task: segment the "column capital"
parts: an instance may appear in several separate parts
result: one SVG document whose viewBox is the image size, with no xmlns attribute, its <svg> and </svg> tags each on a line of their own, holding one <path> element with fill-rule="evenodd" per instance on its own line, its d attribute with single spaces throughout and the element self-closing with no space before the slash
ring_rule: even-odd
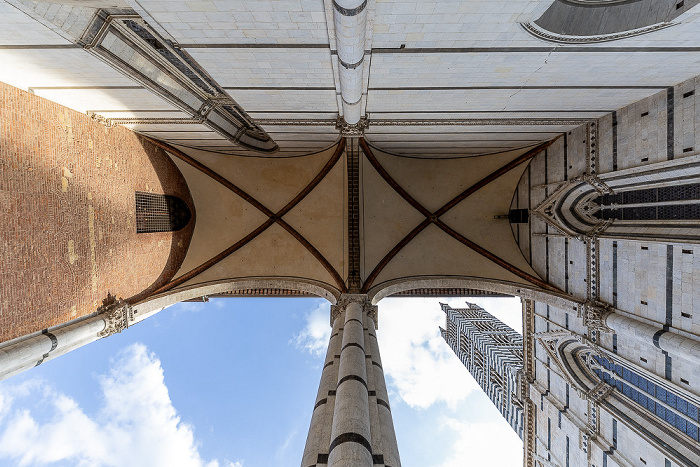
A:
<svg viewBox="0 0 700 467">
<path fill-rule="evenodd" d="M 378 308 L 376 305 L 372 305 L 371 302 L 366 294 L 342 294 L 335 305 L 331 305 L 331 311 L 330 322 L 332 327 L 335 320 L 347 307 L 351 303 L 359 303 L 362 307 L 365 314 L 374 321 L 376 330 L 378 327 Z"/>
<path fill-rule="evenodd" d="M 96 310 L 105 322 L 105 328 L 98 333 L 98 338 L 103 338 L 120 332 L 129 327 L 130 322 L 134 322 L 134 316 L 133 309 L 130 304 L 121 299 L 117 299 L 109 293 L 107 298 L 103 300 L 103 304 Z"/>
<path fill-rule="evenodd" d="M 606 319 L 613 311 L 611 305 L 597 301 L 587 301 L 580 306 L 579 308 L 582 313 L 583 321 L 584 325 L 588 327 L 588 331 L 613 332 L 606 324 Z"/>
</svg>

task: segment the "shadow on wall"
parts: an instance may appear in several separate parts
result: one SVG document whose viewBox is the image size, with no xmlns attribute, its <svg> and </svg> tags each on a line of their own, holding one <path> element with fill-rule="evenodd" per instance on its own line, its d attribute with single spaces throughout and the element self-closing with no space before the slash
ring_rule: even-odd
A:
<svg viewBox="0 0 700 467">
<path fill-rule="evenodd" d="M 0 197 L 9 214 L 0 219 L 0 254 L 2 258 L 0 288 L 0 342 L 51 327 L 94 312 L 108 292 L 133 301 L 171 278 L 185 255 L 194 227 L 194 218 L 179 232 L 136 233 L 135 191 L 171 194 L 184 200 L 194 214 L 194 208 L 186 183 L 175 166 L 161 150 L 142 142 L 136 134 L 124 128 L 106 128 L 83 115 L 5 84 L 0 84 L 0 120 L 14 123 L 0 128 Z"/>
</svg>

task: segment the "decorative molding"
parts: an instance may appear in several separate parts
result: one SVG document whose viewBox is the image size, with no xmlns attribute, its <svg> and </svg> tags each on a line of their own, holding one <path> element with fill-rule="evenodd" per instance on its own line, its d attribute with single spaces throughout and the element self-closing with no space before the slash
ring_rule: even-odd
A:
<svg viewBox="0 0 700 467">
<path fill-rule="evenodd" d="M 105 322 L 105 328 L 98 333 L 98 338 L 103 338 L 118 333 L 128 328 L 130 323 L 134 322 L 134 311 L 130 304 L 121 299 L 116 299 L 116 297 L 108 293 L 108 297 L 103 300 L 103 304 L 96 310 Z"/>
<path fill-rule="evenodd" d="M 349 124 L 340 116 L 338 116 L 335 124 L 335 128 L 339 130 L 342 137 L 356 138 L 363 137 L 365 131 L 369 126 L 369 120 L 365 117 L 360 118 L 359 122 L 355 124 Z"/>
<path fill-rule="evenodd" d="M 365 130 L 369 125 L 376 126 L 483 126 L 487 125 L 510 126 L 536 125 L 541 126 L 576 126 L 590 123 L 592 119 L 582 118 L 520 118 L 498 119 L 480 119 L 476 118 L 466 119 L 374 119 L 363 117 L 358 125 L 365 121 L 366 125 Z M 271 125 L 278 126 L 337 126 L 342 117 L 334 119 L 269 119 L 262 118 L 254 120 L 260 125 L 265 126 Z"/>
<path fill-rule="evenodd" d="M 370 119 L 372 126 L 479 126 L 492 125 L 513 126 L 528 125 L 551 126 L 559 126 L 580 125 L 589 123 L 592 119 L 582 118 L 519 118 L 497 119 L 483 119 L 474 118 L 470 119 Z"/>
<path fill-rule="evenodd" d="M 592 342 L 597 343 L 597 334 L 600 332 L 612 333 L 613 331 L 606 324 L 607 317 L 613 312 L 611 305 L 598 301 L 593 301 L 591 300 L 578 307 L 579 313 L 579 317 L 583 317 L 583 324 L 587 327 L 590 338 Z"/>
<path fill-rule="evenodd" d="M 591 121 L 586 127 L 587 137 L 587 146 L 588 166 L 586 171 L 587 175 L 595 177 L 598 172 L 598 164 L 599 166 L 598 157 L 598 127 L 595 121 Z"/>
<path fill-rule="evenodd" d="M 599 293 L 599 275 L 598 260 L 599 242 L 597 238 L 590 238 L 585 242 L 586 248 L 587 283 L 587 297 L 589 301 L 593 301 L 598 300 Z"/>
<path fill-rule="evenodd" d="M 140 124 L 149 125 L 172 124 L 203 124 L 205 119 L 200 117 L 182 118 L 141 118 L 137 117 L 113 118 L 105 117 L 99 114 L 92 112 L 88 112 L 88 116 L 93 120 L 107 127 L 113 127 L 121 125 Z"/>
<path fill-rule="evenodd" d="M 378 329 L 378 306 L 372 304 L 367 294 L 359 294 L 345 293 L 340 296 L 335 305 L 331 305 L 330 322 L 331 326 L 333 326 L 334 321 L 344 312 L 350 303 L 359 303 L 362 307 L 365 314 L 373 320 L 375 329 Z"/>
<path fill-rule="evenodd" d="M 226 92 L 186 51 L 179 48 L 171 41 L 163 37 L 133 10 L 119 10 L 99 9 L 80 38 L 75 39 L 76 44 L 122 73 L 128 76 L 175 107 L 190 115 L 189 119 L 162 119 L 108 118 L 93 115 L 94 119 L 108 125 L 145 123 L 156 124 L 192 124 L 201 123 L 228 140 L 245 148 L 266 153 L 278 151 L 278 146 Z"/>
<path fill-rule="evenodd" d="M 256 120 L 257 123 L 262 126 L 335 126 L 337 123 L 337 119 L 269 119 L 261 118 Z"/>
<path fill-rule="evenodd" d="M 532 400 L 528 397 L 524 402 L 524 423 L 525 427 L 524 434 L 524 467 L 536 467 L 534 453 L 536 446 L 536 417 L 537 419 L 536 410 L 536 406 Z"/>
<path fill-rule="evenodd" d="M 550 42 L 569 44 L 583 44 L 613 41 L 648 33 L 667 28 L 678 23 L 670 22 L 663 22 L 640 28 L 631 30 L 608 34 L 587 36 L 573 36 L 560 34 L 549 31 L 542 28 L 534 22 L 520 23 L 523 29 L 534 37 Z M 603 1 L 602 3 L 608 4 L 614 2 L 608 1 Z M 581 3 L 580 1 L 575 3 Z"/>
</svg>

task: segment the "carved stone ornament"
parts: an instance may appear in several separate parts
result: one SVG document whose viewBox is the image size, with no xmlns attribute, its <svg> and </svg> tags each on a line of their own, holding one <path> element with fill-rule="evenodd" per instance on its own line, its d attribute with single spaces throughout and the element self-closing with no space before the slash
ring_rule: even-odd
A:
<svg viewBox="0 0 700 467">
<path fill-rule="evenodd" d="M 564 378 L 578 394 L 580 391 L 579 386 L 570 376 L 568 371 L 562 362 L 558 351 L 561 341 L 573 339 L 582 342 L 581 337 L 566 330 L 553 331 L 537 333 L 534 336 L 537 341 L 539 341 L 546 354 L 550 357 L 550 361 L 557 369 L 556 371 Z"/>
<path fill-rule="evenodd" d="M 588 392 L 587 396 L 589 400 L 596 403 L 600 403 L 602 401 L 612 392 L 614 388 L 609 384 L 603 381 L 601 381 Z"/>
<path fill-rule="evenodd" d="M 602 302 L 592 301 L 588 301 L 578 308 L 582 314 L 584 324 L 588 329 L 590 331 L 597 331 L 609 333 L 614 332 L 605 323 L 606 319 L 612 312 L 611 306 Z"/>
<path fill-rule="evenodd" d="M 378 327 L 378 308 L 376 305 L 372 305 L 367 295 L 361 294 L 342 294 L 335 305 L 331 305 L 331 314 L 330 321 L 332 327 L 335 320 L 341 313 L 345 311 L 349 303 L 354 302 L 359 302 L 363 308 L 363 312 L 374 321 L 375 331 Z"/>
<path fill-rule="evenodd" d="M 567 236 L 582 241 L 586 241 L 591 239 L 603 232 L 612 224 L 613 220 L 604 220 L 594 219 L 593 214 L 601 208 L 594 202 L 591 196 L 609 194 L 613 193 L 612 189 L 595 174 L 584 174 L 563 182 L 537 186 L 541 188 L 552 186 L 558 186 L 553 193 L 533 209 L 529 211 Z M 581 217 L 591 220 L 594 225 L 592 229 L 584 233 L 575 230 L 559 217 L 557 206 L 574 188 L 583 183 L 589 185 L 596 191 L 585 200 L 573 207 Z"/>
<path fill-rule="evenodd" d="M 587 433 L 583 431 L 579 431 L 579 449 L 583 452 L 587 454 L 588 454 L 589 451 L 590 437 Z"/>
<path fill-rule="evenodd" d="M 103 338 L 120 332 L 129 327 L 130 322 L 134 321 L 133 309 L 130 304 L 121 299 L 117 300 L 113 295 L 109 294 L 103 301 L 103 304 L 97 310 L 98 315 L 102 317 L 105 322 L 105 327 L 102 331 L 98 333 L 98 338 Z"/>
<path fill-rule="evenodd" d="M 358 123 L 352 125 L 345 122 L 344 117 L 338 116 L 335 127 L 340 131 L 341 136 L 346 137 L 351 137 L 358 138 L 364 136 L 364 132 L 369 126 L 369 120 L 365 117 L 361 118 Z"/>
<path fill-rule="evenodd" d="M 559 219 L 556 213 L 556 206 L 563 194 L 567 192 L 572 185 L 578 183 L 578 181 L 571 180 L 561 184 L 553 193 L 537 206 L 533 209 L 530 210 L 530 212 L 543 220 L 547 223 L 567 236 L 573 238 L 583 241 L 585 237 L 578 232 L 571 229 L 563 222 Z"/>
</svg>

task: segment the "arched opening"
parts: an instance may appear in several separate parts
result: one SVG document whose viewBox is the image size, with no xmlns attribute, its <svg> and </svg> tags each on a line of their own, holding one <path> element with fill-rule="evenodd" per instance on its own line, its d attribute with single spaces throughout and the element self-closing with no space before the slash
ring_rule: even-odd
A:
<svg viewBox="0 0 700 467">
<path fill-rule="evenodd" d="M 698 4 L 697 0 L 555 0 L 547 10 L 535 21 L 523 24 L 525 30 L 539 38 L 552 42 L 577 43 L 610 41 L 654 31 L 673 25 L 673 20 Z"/>
</svg>

